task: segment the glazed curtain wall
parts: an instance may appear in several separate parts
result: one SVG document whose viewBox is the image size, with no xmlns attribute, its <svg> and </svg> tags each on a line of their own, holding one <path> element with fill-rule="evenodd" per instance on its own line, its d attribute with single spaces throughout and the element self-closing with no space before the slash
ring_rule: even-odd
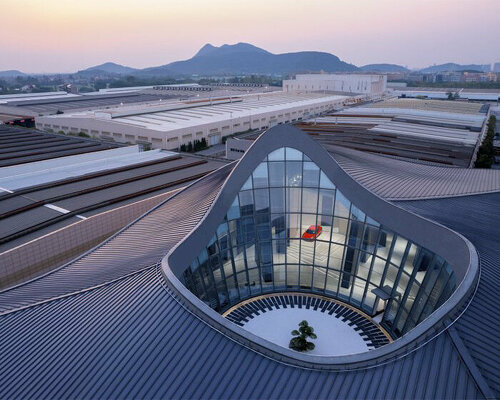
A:
<svg viewBox="0 0 500 400">
<path fill-rule="evenodd" d="M 451 267 L 440 257 L 385 228 L 351 203 L 307 156 L 297 150 L 286 147 L 272 152 L 256 168 L 241 189 L 211 240 L 183 275 L 184 283 L 195 295 L 219 312 L 247 298 L 264 293 L 280 291 L 305 291 L 323 294 L 351 304 L 371 315 L 383 312 L 383 325 L 395 336 L 402 335 L 428 316 L 448 298 L 455 288 L 455 279 Z M 322 231 L 316 239 L 304 238 L 304 234 L 311 226 Z"/>
</svg>

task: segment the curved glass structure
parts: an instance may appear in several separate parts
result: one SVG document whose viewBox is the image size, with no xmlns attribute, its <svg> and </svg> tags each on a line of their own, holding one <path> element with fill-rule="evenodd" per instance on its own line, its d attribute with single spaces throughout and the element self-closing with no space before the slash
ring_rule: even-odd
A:
<svg viewBox="0 0 500 400">
<path fill-rule="evenodd" d="M 355 306 L 372 316 L 383 313 L 382 324 L 395 338 L 405 334 L 428 316 L 450 296 L 456 287 L 454 271 L 441 257 L 386 228 L 366 214 L 342 194 L 320 168 L 302 152 L 290 147 L 282 147 L 272 152 L 257 166 L 241 189 L 207 245 L 184 272 L 182 279 L 189 290 L 214 309 L 221 312 L 245 299 L 264 293 L 286 291 L 304 291 L 323 294 Z"/>
</svg>

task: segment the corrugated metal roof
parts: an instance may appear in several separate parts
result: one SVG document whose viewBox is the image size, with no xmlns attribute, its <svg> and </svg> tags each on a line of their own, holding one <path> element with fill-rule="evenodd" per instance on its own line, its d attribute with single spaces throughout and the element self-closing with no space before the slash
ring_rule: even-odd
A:
<svg viewBox="0 0 500 400">
<path fill-rule="evenodd" d="M 4 349 L 0 370 L 0 397 L 5 399 L 34 398 L 216 398 L 220 399 L 239 398 L 396 398 L 400 399 L 433 398 L 482 398 L 447 334 L 443 334 L 418 351 L 400 360 L 368 370 L 349 372 L 326 372 L 307 370 L 283 364 L 254 352 L 225 337 L 184 309 L 162 285 L 156 269 L 152 267 L 107 285 L 0 317 L 0 346 Z"/>
<path fill-rule="evenodd" d="M 203 216 L 217 194 L 217 190 L 225 179 L 227 172 L 223 168 L 190 186 L 190 190 L 176 194 L 168 202 L 168 207 L 160 206 L 149 213 L 148 218 L 143 219 L 121 231 L 95 250 L 85 255 L 76 261 L 40 278 L 10 290 L 0 292 L 0 313 L 13 309 L 82 290 L 91 287 L 113 280 L 156 263 L 181 239 L 192 229 Z"/>
<path fill-rule="evenodd" d="M 447 199 L 398 203 L 407 209 L 433 219 L 461 233 L 471 241 L 479 252 L 481 264 L 481 278 L 477 292 L 468 309 L 455 325 L 456 329 L 479 369 L 496 396 L 500 396 L 500 326 L 500 319 L 498 315 L 500 278 L 499 270 L 500 254 L 499 240 L 500 236 L 500 215 L 498 211 L 500 204 L 500 193 L 485 195 Z"/>
<path fill-rule="evenodd" d="M 500 170 L 456 168 L 428 165 L 379 156 L 340 147 L 336 147 L 332 155 L 342 168 L 360 183 L 383 198 L 391 200 L 436 198 L 443 197 L 457 196 L 500 191 Z"/>
<path fill-rule="evenodd" d="M 488 390 L 481 391 L 465 358 L 448 332 L 444 332 L 419 349 L 399 359 L 369 369 L 345 372 L 307 370 L 268 358 L 228 338 L 189 312 L 164 284 L 155 263 L 198 223 L 212 203 L 231 167 L 227 166 L 190 186 L 91 253 L 51 274 L 0 294 L 0 346 L 2 353 L 0 364 L 0 398 L 288 398 L 467 399 L 484 398 Z M 407 208 L 449 226 L 467 236 L 479 250 L 483 274 L 478 291 L 470 307 L 454 326 L 488 384 L 498 394 L 498 338 L 494 335 L 500 328 L 496 313 L 498 306 L 497 298 L 499 249 L 494 239 L 499 237 L 500 217 L 493 217 L 492 209 L 500 204 L 500 193 L 481 196 L 399 203 Z M 477 211 L 471 218 L 470 209 Z"/>
</svg>

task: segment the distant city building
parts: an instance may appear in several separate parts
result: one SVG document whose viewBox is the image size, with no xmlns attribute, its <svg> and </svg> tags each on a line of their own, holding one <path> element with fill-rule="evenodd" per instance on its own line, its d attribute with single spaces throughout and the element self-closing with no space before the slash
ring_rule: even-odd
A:
<svg viewBox="0 0 500 400">
<path fill-rule="evenodd" d="M 378 74 L 299 74 L 293 79 L 283 81 L 283 92 L 289 92 L 330 91 L 335 92 L 352 93 L 372 95 L 380 95 L 387 89 L 387 76 Z"/>
</svg>

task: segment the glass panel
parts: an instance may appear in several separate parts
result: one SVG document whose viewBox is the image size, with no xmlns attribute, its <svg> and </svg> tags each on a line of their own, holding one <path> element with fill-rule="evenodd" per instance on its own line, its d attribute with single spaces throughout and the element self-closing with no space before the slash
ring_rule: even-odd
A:
<svg viewBox="0 0 500 400">
<path fill-rule="evenodd" d="M 300 251 L 300 239 L 290 239 L 289 242 L 286 255 L 286 263 L 289 264 L 298 264 L 300 261 L 299 257 Z"/>
<path fill-rule="evenodd" d="M 335 191 L 333 190 L 324 189 L 320 189 L 319 195 L 318 206 L 318 212 L 319 214 L 328 215 L 333 215 L 333 209 L 335 197 Z"/>
<path fill-rule="evenodd" d="M 271 188 L 270 190 L 271 202 L 270 200 L 271 208 L 271 212 L 276 213 L 281 213 L 285 211 L 285 189 L 283 188 Z"/>
<path fill-rule="evenodd" d="M 277 265 L 275 264 L 273 270 L 274 268 L 274 285 L 276 289 L 281 289 L 285 288 L 286 284 L 286 266 L 284 265 Z"/>
<path fill-rule="evenodd" d="M 328 265 L 329 243 L 328 241 L 316 240 L 315 243 L 315 248 L 314 265 L 326 267 Z M 324 231 L 319 237 L 319 239 L 323 238 L 328 239 L 328 233 Z"/>
<path fill-rule="evenodd" d="M 306 187 L 318 187 L 319 185 L 319 177 L 320 171 L 318 167 L 314 163 L 310 162 L 304 162 L 303 165 L 303 186 Z"/>
<path fill-rule="evenodd" d="M 248 297 L 250 293 L 248 280 L 246 271 L 243 271 L 237 275 L 237 278 L 238 286 L 241 298 L 243 298 Z"/>
<path fill-rule="evenodd" d="M 270 186 L 275 187 L 282 187 L 284 186 L 285 178 L 285 163 L 283 162 L 272 162 L 274 163 L 269 163 L 269 182 Z"/>
<path fill-rule="evenodd" d="M 335 186 L 326 175 L 323 171 L 321 171 L 320 176 L 320 186 L 321 188 L 330 189 L 335 189 Z"/>
<path fill-rule="evenodd" d="M 301 204 L 302 192 L 300 188 L 287 188 L 286 191 L 286 202 L 287 212 L 301 212 Z"/>
<path fill-rule="evenodd" d="M 301 265 L 300 268 L 300 287 L 310 289 L 312 285 L 312 275 L 313 267 L 309 265 Z"/>
<path fill-rule="evenodd" d="M 250 176 L 244 184 L 242 188 L 240 189 L 243 190 L 247 190 L 252 189 L 253 185 L 252 184 L 252 176 Z"/>
<path fill-rule="evenodd" d="M 380 233 L 378 245 L 377 252 L 376 251 L 377 256 L 387 259 L 392 242 L 393 238 L 393 234 L 389 232 L 386 230 L 382 230 Z"/>
<path fill-rule="evenodd" d="M 350 213 L 350 203 L 342 194 L 342 193 L 337 190 L 336 193 L 335 214 L 336 216 L 341 217 L 348 218 Z"/>
<path fill-rule="evenodd" d="M 230 302 L 233 303 L 239 301 L 239 293 L 237 284 L 235 280 L 235 277 L 231 276 L 233 277 L 226 278 L 227 282 L 227 288 L 229 296 Z"/>
<path fill-rule="evenodd" d="M 252 215 L 254 208 L 253 193 L 252 189 L 247 191 L 243 191 L 239 193 L 240 212 L 242 216 Z"/>
<path fill-rule="evenodd" d="M 240 217 L 240 210 L 239 205 L 238 198 L 237 195 L 233 202 L 228 211 L 227 215 L 227 219 L 230 220 L 235 219 Z"/>
<path fill-rule="evenodd" d="M 302 180 L 302 162 L 294 161 L 286 161 L 286 185 L 293 187 L 300 187 Z"/>
<path fill-rule="evenodd" d="M 314 268 L 313 281 L 313 288 L 318 290 L 323 291 L 325 286 L 327 273 L 327 268 L 316 267 Z"/>
<path fill-rule="evenodd" d="M 287 286 L 290 287 L 298 287 L 299 283 L 299 266 L 297 265 L 288 264 L 287 267 Z"/>
<path fill-rule="evenodd" d="M 301 238 L 302 236 L 301 221 L 301 214 L 296 213 L 298 214 L 287 214 L 286 219 L 287 217 L 287 236 L 291 238 Z"/>
<path fill-rule="evenodd" d="M 347 231 L 348 227 L 348 221 L 347 219 L 339 218 L 334 218 L 333 220 L 332 235 L 332 242 L 338 243 L 340 244 L 344 244 L 346 240 Z"/>
<path fill-rule="evenodd" d="M 286 216 L 283 214 L 272 214 L 271 217 L 271 227 L 272 235 L 273 239 L 285 238 L 286 236 Z"/>
<path fill-rule="evenodd" d="M 391 260 L 389 261 L 394 264 L 399 266 L 402 260 L 403 256 L 405 252 L 408 241 L 402 237 L 398 235 L 392 252 Z"/>
<path fill-rule="evenodd" d="M 353 204 L 352 203 L 351 210 L 351 219 L 362 222 L 364 222 L 365 218 L 365 214 Z"/>
<path fill-rule="evenodd" d="M 417 321 L 424 319 L 449 297 L 456 285 L 452 269 L 437 255 L 382 227 L 336 190 L 335 186 L 313 162 L 296 150 L 289 148 L 275 151 L 255 169 L 229 208 L 225 218 L 205 247 L 184 272 L 182 278 L 187 288 L 215 310 L 223 310 L 250 296 L 275 290 L 296 289 L 309 290 L 337 297 L 372 314 L 385 308 L 386 302 L 378 301 L 372 290 L 387 285 L 394 296 L 384 314 L 385 325 L 396 336 L 411 329 Z"/>
<path fill-rule="evenodd" d="M 279 264 L 283 263 L 283 264 L 287 261 L 285 260 L 286 248 L 286 239 L 280 239 L 278 240 L 273 240 L 273 263 L 275 264 Z"/>
<path fill-rule="evenodd" d="M 331 294 L 336 295 L 338 289 L 339 279 L 339 271 L 328 269 L 327 273 L 326 286 L 325 290 Z"/>
<path fill-rule="evenodd" d="M 317 188 L 304 188 L 302 191 L 302 212 L 305 213 L 317 213 L 318 190 Z"/>
<path fill-rule="evenodd" d="M 408 275 L 412 275 L 414 268 L 414 263 L 418 248 L 415 244 L 412 243 L 409 248 L 405 262 L 403 268 L 404 266 L 404 273 L 405 271 Z"/>
<path fill-rule="evenodd" d="M 376 297 L 374 293 L 373 295 L 373 290 L 376 289 L 376 285 L 369 284 L 366 293 L 362 306 L 369 314 L 372 314 L 374 305 L 375 305 Z"/>
<path fill-rule="evenodd" d="M 340 270 L 342 266 L 343 256 L 344 250 L 344 246 L 331 243 L 330 248 L 328 266 L 329 269 L 333 269 Z"/>
<path fill-rule="evenodd" d="M 302 161 L 302 153 L 299 151 L 295 149 L 288 147 L 286 147 L 286 159 L 287 161 L 291 160 Z"/>
<path fill-rule="evenodd" d="M 254 170 L 253 175 L 253 187 L 255 188 L 259 188 L 268 187 L 268 176 L 267 163 L 263 162 Z"/>
<path fill-rule="evenodd" d="M 268 160 L 271 161 L 280 161 L 284 160 L 285 155 L 285 151 L 284 148 L 280 148 L 276 150 L 275 150 L 268 155 Z"/>
<path fill-rule="evenodd" d="M 258 268 L 248 269 L 249 282 L 250 292 L 253 295 L 257 294 L 261 292 L 260 277 L 259 269 Z"/>
<path fill-rule="evenodd" d="M 266 189 L 254 189 L 254 193 L 255 209 L 257 211 L 269 211 L 269 191 L 266 187 Z"/>
<path fill-rule="evenodd" d="M 378 287 L 380 286 L 382 277 L 385 270 L 386 262 L 386 261 L 378 257 L 375 257 L 372 269 L 370 280 L 371 283 Z"/>
<path fill-rule="evenodd" d="M 381 226 L 380 225 L 379 223 L 367 215 L 366 218 L 366 222 L 371 225 L 373 225 L 377 227 Z"/>
</svg>

